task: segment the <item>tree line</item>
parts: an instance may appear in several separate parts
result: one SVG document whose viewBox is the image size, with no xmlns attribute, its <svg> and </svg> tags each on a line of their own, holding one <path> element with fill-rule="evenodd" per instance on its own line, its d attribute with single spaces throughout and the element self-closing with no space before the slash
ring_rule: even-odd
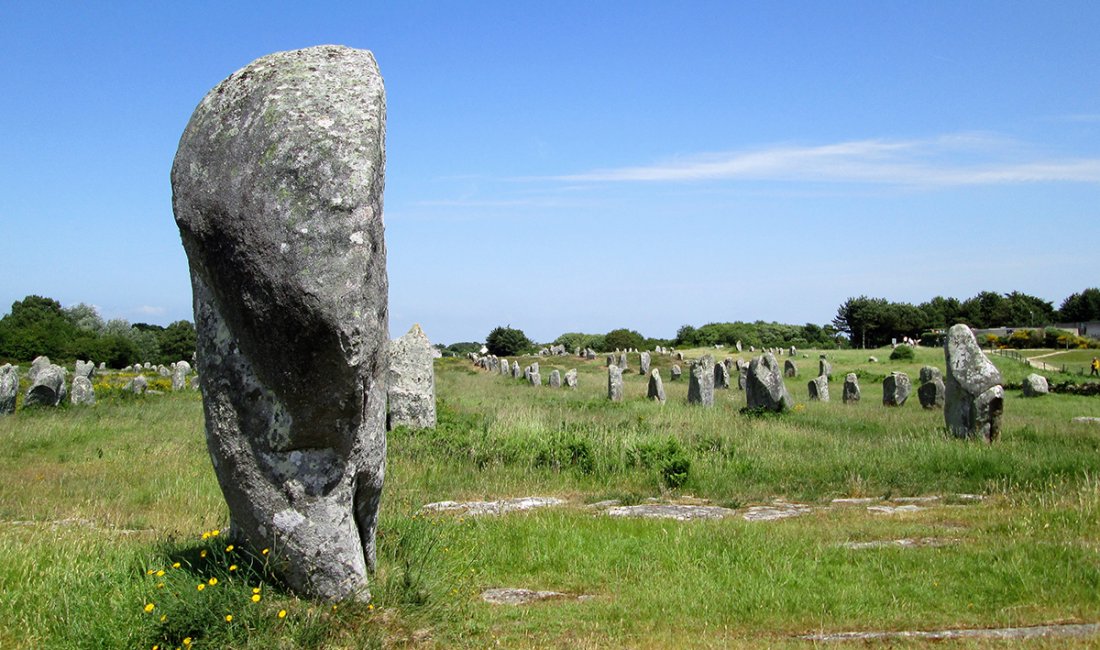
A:
<svg viewBox="0 0 1100 650">
<path fill-rule="evenodd" d="M 1057 323 L 1076 323 L 1100 320 L 1100 289 L 1090 288 L 1065 298 L 1057 310 L 1049 301 L 1020 292 L 1002 294 L 986 290 L 967 300 L 938 296 L 918 305 L 864 296 L 849 298 L 839 306 L 832 324 L 835 329 L 847 336 L 852 346 L 870 348 L 882 346 L 907 336 L 916 339 L 935 338 L 937 332 L 957 323 L 965 323 L 976 329 L 1008 327 L 1041 331 L 1047 326 Z"/>
<path fill-rule="evenodd" d="M 0 361 L 27 362 L 42 354 L 56 361 L 89 360 L 106 363 L 109 367 L 116 368 L 143 362 L 167 364 L 180 360 L 191 360 L 196 347 L 196 333 L 192 323 L 185 320 L 177 321 L 165 327 L 146 323 L 130 323 L 124 319 L 103 320 L 94 306 L 82 303 L 64 309 L 55 299 L 32 295 L 14 303 L 10 312 L 0 320 Z"/>
</svg>

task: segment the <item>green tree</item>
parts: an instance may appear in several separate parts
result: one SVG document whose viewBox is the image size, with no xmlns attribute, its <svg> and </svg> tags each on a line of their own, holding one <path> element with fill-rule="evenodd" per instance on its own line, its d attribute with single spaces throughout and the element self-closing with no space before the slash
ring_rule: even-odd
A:
<svg viewBox="0 0 1100 650">
<path fill-rule="evenodd" d="M 195 352 L 197 339 L 195 327 L 190 321 L 181 320 L 172 323 L 168 326 L 156 332 L 159 349 L 161 363 L 170 363 L 181 360 L 190 361 Z"/>
<path fill-rule="evenodd" d="M 1087 288 L 1083 292 L 1072 294 L 1063 301 L 1059 310 L 1060 321 L 1077 323 L 1091 321 L 1100 321 L 1100 288 Z"/>
<path fill-rule="evenodd" d="M 534 345 L 521 330 L 512 328 L 510 326 L 504 327 L 499 326 L 492 330 L 486 339 L 486 346 L 490 353 L 499 356 L 514 356 L 527 351 Z"/>
<path fill-rule="evenodd" d="M 636 348 L 641 349 L 645 346 L 645 341 L 644 337 L 636 331 L 623 328 L 619 328 L 611 331 L 606 334 L 604 338 L 604 349 L 607 350 Z"/>
<path fill-rule="evenodd" d="M 9 314 L 0 319 L 0 357 L 21 360 L 30 360 L 39 355 L 61 357 L 65 355 L 67 345 L 74 337 L 77 329 L 69 320 L 56 300 L 35 295 L 31 295 L 13 304 Z"/>
</svg>

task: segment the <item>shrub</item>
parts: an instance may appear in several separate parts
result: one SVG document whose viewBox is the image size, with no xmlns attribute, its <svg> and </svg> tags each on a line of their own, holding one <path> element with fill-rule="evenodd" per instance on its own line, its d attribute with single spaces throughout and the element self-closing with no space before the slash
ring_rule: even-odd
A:
<svg viewBox="0 0 1100 650">
<path fill-rule="evenodd" d="M 913 360 L 915 356 L 913 349 L 910 346 L 902 344 L 895 347 L 891 353 L 889 358 L 894 361 L 905 360 Z"/>
<path fill-rule="evenodd" d="M 498 327 L 492 330 L 486 339 L 486 347 L 490 353 L 499 356 L 515 356 L 529 350 L 533 344 L 521 330 L 508 327 Z"/>
</svg>

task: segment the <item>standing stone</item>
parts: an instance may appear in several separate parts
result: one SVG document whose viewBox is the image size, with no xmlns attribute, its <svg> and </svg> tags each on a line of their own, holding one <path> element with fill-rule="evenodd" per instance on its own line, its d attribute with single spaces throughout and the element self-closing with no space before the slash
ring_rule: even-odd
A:
<svg viewBox="0 0 1100 650">
<path fill-rule="evenodd" d="M 737 380 L 739 390 L 744 391 L 747 383 L 748 370 L 750 363 L 738 358 L 735 363 L 738 375 Z"/>
<path fill-rule="evenodd" d="M 751 346 L 750 344 L 750 351 L 751 353 L 755 353 L 756 349 L 755 346 Z"/>
<path fill-rule="evenodd" d="M 653 399 L 663 404 L 667 401 L 661 377 L 658 369 L 654 368 L 650 374 L 648 385 L 647 394 L 648 399 Z"/>
<path fill-rule="evenodd" d="M 1027 376 L 1023 382 L 1022 387 L 1024 397 L 1038 397 L 1049 393 L 1049 385 L 1046 378 L 1033 372 Z"/>
<path fill-rule="evenodd" d="M 644 351 L 640 353 L 640 375 L 646 375 L 650 372 L 651 358 L 650 353 Z"/>
<path fill-rule="evenodd" d="M 511 368 L 509 364 L 506 359 L 501 359 L 499 366 L 499 372 L 501 376 L 509 376 L 511 372 Z"/>
<path fill-rule="evenodd" d="M 670 373 L 670 377 L 671 381 L 679 381 L 682 375 L 682 370 L 680 366 L 674 363 L 671 368 Z"/>
<path fill-rule="evenodd" d="M 148 382 L 144 376 L 138 375 L 125 384 L 123 390 L 137 394 L 144 394 L 148 388 Z"/>
<path fill-rule="evenodd" d="M 76 360 L 74 368 L 74 376 L 82 376 L 90 380 L 95 375 L 95 364 L 91 361 L 86 361 Z"/>
<path fill-rule="evenodd" d="M 577 389 L 577 377 L 578 377 L 576 369 L 571 369 L 566 372 L 564 378 L 566 386 L 572 389 Z"/>
<path fill-rule="evenodd" d="M 714 389 L 729 389 L 730 385 L 730 375 L 728 367 L 725 363 L 716 363 L 713 370 L 714 376 Z"/>
<path fill-rule="evenodd" d="M 178 361 L 172 371 L 172 390 L 177 391 L 184 390 L 187 386 L 186 378 L 190 374 L 191 370 L 190 364 L 185 361 Z"/>
<path fill-rule="evenodd" d="M 842 399 L 845 404 L 859 402 L 861 395 L 860 387 L 858 381 L 858 376 L 854 373 L 847 373 L 842 391 Z"/>
<path fill-rule="evenodd" d="M 796 356 L 797 352 L 797 348 L 794 346 L 790 346 L 789 351 L 789 356 L 792 357 Z"/>
<path fill-rule="evenodd" d="M 629 369 L 628 363 L 627 352 L 623 351 L 619 356 L 618 363 L 620 370 L 625 371 Z"/>
<path fill-rule="evenodd" d="M 883 384 L 883 404 L 886 406 L 902 406 L 909 397 L 911 390 L 911 381 L 906 373 L 895 371 L 885 378 Z"/>
<path fill-rule="evenodd" d="M 828 379 L 824 376 L 819 376 L 808 382 L 809 400 L 816 401 L 829 402 L 829 388 Z"/>
<path fill-rule="evenodd" d="M 560 373 L 558 369 L 551 370 L 549 377 L 549 388 L 561 388 L 561 377 Z"/>
<path fill-rule="evenodd" d="M 942 408 L 944 404 L 945 390 L 945 385 L 942 379 L 937 376 L 933 376 L 932 379 L 921 384 L 917 391 L 920 404 L 924 409 Z"/>
<path fill-rule="evenodd" d="M 168 377 L 172 376 L 172 371 L 164 365 L 159 365 L 156 370 L 159 376 L 164 377 Z"/>
<path fill-rule="evenodd" d="M 676 352 L 675 355 L 675 359 L 678 361 L 684 361 L 685 359 L 683 352 Z"/>
<path fill-rule="evenodd" d="M 819 376 L 824 376 L 829 379 L 831 379 L 832 369 L 831 363 L 827 359 L 825 355 L 821 355 L 819 359 Z"/>
<path fill-rule="evenodd" d="M 44 367 L 40 367 L 35 375 L 34 379 L 25 396 L 23 403 L 25 407 L 34 406 L 58 406 L 67 394 L 65 383 L 65 372 L 63 368 L 53 364 Z"/>
<path fill-rule="evenodd" d="M 519 365 L 518 360 L 513 360 L 512 365 L 512 373 L 513 379 L 518 380 L 523 376 Z"/>
<path fill-rule="evenodd" d="M 940 370 L 933 366 L 923 366 L 919 373 L 919 379 L 921 384 L 925 384 L 937 378 L 942 380 L 942 374 Z"/>
<path fill-rule="evenodd" d="M 617 360 L 617 356 L 614 354 L 608 354 L 606 358 L 606 366 L 609 367 L 612 365 L 616 365 Z"/>
<path fill-rule="evenodd" d="M 798 370 L 796 364 L 789 358 L 784 361 L 784 376 L 786 377 L 793 378 L 798 376 Z"/>
<path fill-rule="evenodd" d="M 614 402 L 619 402 L 623 400 L 623 382 L 622 371 L 617 365 L 613 364 L 608 367 L 608 399 Z"/>
<path fill-rule="evenodd" d="M 88 377 L 81 375 L 76 375 L 72 381 L 72 387 L 70 395 L 70 403 L 74 405 L 94 405 L 96 400 L 93 386 L 91 381 Z"/>
<path fill-rule="evenodd" d="M 787 390 L 777 361 L 773 354 L 767 353 L 753 359 L 748 366 L 746 381 L 746 400 L 748 409 L 759 409 L 776 412 L 783 412 L 793 407 L 794 403 Z"/>
<path fill-rule="evenodd" d="M 700 404 L 707 407 L 714 406 L 714 360 L 712 356 L 707 354 L 691 363 L 689 378 L 688 400 L 689 404 Z"/>
<path fill-rule="evenodd" d="M 19 376 L 18 367 L 10 364 L 4 364 L 0 369 L 0 415 L 15 413 L 16 408 L 16 401 L 19 388 Z"/>
<path fill-rule="evenodd" d="M 51 366 L 52 364 L 50 360 L 47 356 L 38 356 L 33 360 L 28 372 L 28 381 L 34 383 L 37 375 L 40 371 Z"/>
<path fill-rule="evenodd" d="M 737 340 L 735 344 L 736 349 L 739 353 L 743 351 L 743 346 L 741 341 Z"/>
<path fill-rule="evenodd" d="M 964 324 L 956 324 L 949 329 L 944 343 L 946 367 L 944 414 L 946 427 L 957 437 L 980 437 L 992 443 L 999 435 L 1004 396 L 1000 373 L 982 352 L 970 328 Z"/>
<path fill-rule="evenodd" d="M 541 376 L 538 362 L 533 362 L 527 369 L 525 374 L 531 386 L 541 386 Z"/>
<path fill-rule="evenodd" d="M 98 370 L 101 371 L 105 371 L 106 369 L 106 363 L 104 362 L 100 362 L 98 366 Z"/>
<path fill-rule="evenodd" d="M 877 357 L 873 356 L 869 356 L 868 359 L 868 363 L 878 363 L 878 361 Z"/>
<path fill-rule="evenodd" d="M 272 548 L 271 567 L 293 590 L 325 600 L 368 599 L 367 571 L 374 566 L 377 513 L 384 478 L 388 327 L 387 280 L 383 217 L 385 98 L 382 80 L 371 52 L 336 46 L 322 46 L 264 56 L 224 80 L 200 102 L 184 131 L 172 169 L 173 206 L 191 271 L 208 446 L 236 534 L 247 549 Z"/>
<path fill-rule="evenodd" d="M 391 430 L 399 425 L 414 429 L 433 429 L 437 423 L 434 371 L 433 346 L 419 324 L 414 324 L 407 333 L 390 343 L 387 397 L 388 401 L 387 428 Z M 490 357 L 490 361 L 499 361 Z"/>
<path fill-rule="evenodd" d="M 595 360 L 597 355 L 593 349 L 589 348 L 585 350 L 585 356 L 586 360 Z"/>
</svg>

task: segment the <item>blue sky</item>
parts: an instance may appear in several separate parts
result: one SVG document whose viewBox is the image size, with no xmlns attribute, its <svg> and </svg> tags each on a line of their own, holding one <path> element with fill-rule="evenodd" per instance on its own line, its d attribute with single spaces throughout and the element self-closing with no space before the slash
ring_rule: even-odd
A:
<svg viewBox="0 0 1100 650">
<path fill-rule="evenodd" d="M 566 331 L 602 332 L 628 326 L 649 336 L 671 337 L 681 324 L 757 319 L 825 324 L 846 297 L 864 294 L 917 303 L 938 294 L 966 298 L 982 290 L 1024 291 L 1058 303 L 1100 280 L 1100 2 L 366 2 L 342 3 L 0 3 L 0 310 L 29 293 L 96 305 L 104 316 L 164 324 L 192 316 L 187 266 L 171 212 L 169 172 L 179 137 L 197 102 L 220 80 L 263 54 L 330 42 L 373 50 L 388 93 L 386 218 L 392 335 L 419 321 L 434 341 L 480 340 L 496 325 L 509 324 L 544 342 Z"/>
</svg>

